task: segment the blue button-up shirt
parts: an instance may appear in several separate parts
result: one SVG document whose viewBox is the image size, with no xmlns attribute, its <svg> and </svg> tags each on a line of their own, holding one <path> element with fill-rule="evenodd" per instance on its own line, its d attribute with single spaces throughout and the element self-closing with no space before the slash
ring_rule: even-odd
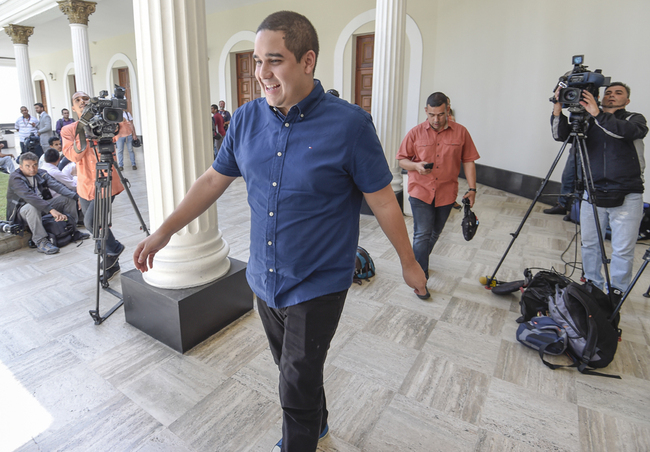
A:
<svg viewBox="0 0 650 452">
<path fill-rule="evenodd" d="M 247 103 L 234 112 L 229 129 L 213 167 L 220 174 L 234 177 L 243 176 L 246 183 L 251 211 L 250 256 L 247 271 L 247 279 L 252 290 L 270 306 L 276 308 L 291 306 L 317 297 L 349 288 L 352 282 L 359 231 L 359 215 L 363 192 L 373 193 L 389 185 L 392 177 L 370 116 L 360 108 L 334 96 L 325 94 L 319 81 L 315 79 L 313 92 L 290 109 L 286 117 L 261 98 Z"/>
</svg>

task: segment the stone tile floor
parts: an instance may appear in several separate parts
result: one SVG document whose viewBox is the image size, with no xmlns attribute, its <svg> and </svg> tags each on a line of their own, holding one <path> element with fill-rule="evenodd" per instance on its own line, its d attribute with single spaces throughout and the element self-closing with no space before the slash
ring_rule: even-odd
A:
<svg viewBox="0 0 650 452">
<path fill-rule="evenodd" d="M 531 201 L 487 187 L 480 187 L 475 210 L 481 222 L 477 235 L 470 243 L 463 240 L 460 227 L 461 212 L 453 212 L 431 258 L 430 301 L 420 301 L 401 280 L 398 258 L 372 216 L 362 216 L 360 242 L 374 258 L 378 275 L 369 282 L 353 285 L 326 364 L 326 389 L 329 399 L 331 435 L 319 447 L 319 451 L 650 451 L 650 301 L 642 296 L 650 283 L 650 273 L 644 273 L 622 310 L 623 341 L 607 372 L 621 375 L 621 380 L 581 375 L 573 370 L 552 371 L 541 364 L 536 353 L 515 341 L 518 295 L 499 297 L 481 287 L 477 279 L 493 272 Z M 0 256 L 0 451 L 139 451 L 143 452 L 270 451 L 281 434 L 281 413 L 277 396 L 277 375 L 257 313 L 253 311 L 182 356 L 124 322 L 122 308 L 100 326 L 94 325 L 88 313 L 95 303 L 95 258 L 90 240 L 80 246 L 68 245 L 58 255 L 46 256 L 27 248 Z M 575 233 L 574 225 L 540 212 L 545 206 L 537 205 L 497 275 L 502 280 L 521 279 L 524 267 L 565 268 L 561 256 Z M 247 260 L 249 218 L 244 182 L 238 179 L 218 203 L 220 227 L 235 259 Z M 126 195 L 118 196 L 114 206 L 114 234 L 128 247 L 121 264 L 124 271 L 134 268 L 129 255 L 143 235 Z M 141 211 L 148 218 L 144 164 L 136 171 L 124 170 Z M 101 294 L 101 309 L 104 313 L 117 301 L 111 295 Z M 638 244 L 635 270 L 639 269 L 647 245 Z M 111 285 L 120 291 L 119 278 Z M 571 248 L 565 259 L 575 259 Z"/>
</svg>

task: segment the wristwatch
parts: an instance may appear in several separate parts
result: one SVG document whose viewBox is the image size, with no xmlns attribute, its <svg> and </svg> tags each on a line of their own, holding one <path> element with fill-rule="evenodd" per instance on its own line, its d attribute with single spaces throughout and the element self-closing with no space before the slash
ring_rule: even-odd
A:
<svg viewBox="0 0 650 452">
<path fill-rule="evenodd" d="M 476 188 L 469 188 L 468 191 L 471 191 L 476 192 L 477 191 Z"/>
</svg>

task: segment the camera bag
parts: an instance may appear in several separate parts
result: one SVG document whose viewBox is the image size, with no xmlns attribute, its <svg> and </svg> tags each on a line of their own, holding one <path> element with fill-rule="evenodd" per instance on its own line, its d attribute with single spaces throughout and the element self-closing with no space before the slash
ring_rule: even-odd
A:
<svg viewBox="0 0 650 452">
<path fill-rule="evenodd" d="M 363 280 L 369 281 L 369 278 L 375 276 L 375 266 L 373 261 L 368 252 L 362 247 L 358 246 L 355 261 L 355 269 L 353 277 L 353 282 L 361 285 Z"/>
<path fill-rule="evenodd" d="M 557 287 L 555 295 L 550 297 L 549 304 L 550 317 L 566 330 L 568 337 L 568 351 L 575 363 L 570 367 L 576 367 L 581 373 L 616 378 L 621 377 L 594 372 L 593 368 L 602 368 L 608 366 L 614 358 L 621 332 L 618 326 L 620 315 L 616 315 L 610 322 L 609 318 L 614 310 L 608 296 L 588 281 L 586 284 L 571 283 L 565 288 Z M 554 366 L 553 368 L 566 366 Z"/>
<path fill-rule="evenodd" d="M 65 221 L 56 222 L 51 214 L 47 214 L 42 217 L 42 222 L 45 229 L 48 234 L 48 238 L 53 245 L 60 248 L 70 243 L 73 239 L 74 230 L 72 225 Z"/>
<path fill-rule="evenodd" d="M 521 296 L 520 305 L 522 316 L 516 320 L 519 323 L 530 321 L 531 319 L 540 315 L 547 315 L 549 302 L 549 298 L 553 296 L 556 292 L 555 288 L 557 284 L 561 288 L 568 286 L 572 281 L 559 273 L 542 270 L 535 274 L 527 285 Z"/>
</svg>

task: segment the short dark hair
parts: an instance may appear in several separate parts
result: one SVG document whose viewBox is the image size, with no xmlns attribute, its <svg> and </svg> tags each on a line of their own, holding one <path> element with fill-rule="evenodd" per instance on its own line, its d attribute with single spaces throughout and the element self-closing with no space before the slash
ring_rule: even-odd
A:
<svg viewBox="0 0 650 452">
<path fill-rule="evenodd" d="M 48 139 L 48 143 L 51 147 L 55 140 L 56 141 L 60 141 L 60 138 L 57 136 L 53 136 Z"/>
<path fill-rule="evenodd" d="M 35 103 L 34 106 L 38 106 L 42 108 L 44 108 L 44 105 L 43 104 L 39 102 L 40 103 Z"/>
<path fill-rule="evenodd" d="M 44 154 L 44 161 L 48 163 L 54 163 L 58 161 L 60 157 L 60 153 L 56 150 L 51 148 L 47 150 L 46 150 Z"/>
<path fill-rule="evenodd" d="M 427 101 L 427 105 L 431 107 L 438 107 L 442 105 L 448 105 L 448 98 L 444 93 L 440 92 L 435 92 L 428 97 Z"/>
<path fill-rule="evenodd" d="M 218 106 L 216 104 L 212 104 L 211 107 L 212 108 L 217 109 L 218 111 Z"/>
<path fill-rule="evenodd" d="M 267 16 L 257 29 L 257 33 L 264 30 L 277 31 L 285 32 L 284 39 L 285 48 L 294 54 L 297 62 L 300 62 L 303 56 L 310 50 L 314 50 L 317 60 L 319 52 L 319 44 L 317 32 L 310 21 L 304 16 L 295 12 L 289 11 L 280 11 Z"/>
<path fill-rule="evenodd" d="M 33 161 L 38 162 L 39 158 L 35 153 L 31 152 L 27 152 L 18 157 L 20 157 L 19 165 L 20 164 L 25 160 Z"/>
<path fill-rule="evenodd" d="M 606 88 L 609 88 L 613 86 L 621 86 L 626 89 L 628 99 L 630 98 L 631 90 L 631 88 L 626 84 L 622 82 L 613 82 Z"/>
<path fill-rule="evenodd" d="M 66 108 L 63 108 L 61 111 L 62 115 L 64 111 L 68 111 L 68 112 L 70 111 Z"/>
</svg>

